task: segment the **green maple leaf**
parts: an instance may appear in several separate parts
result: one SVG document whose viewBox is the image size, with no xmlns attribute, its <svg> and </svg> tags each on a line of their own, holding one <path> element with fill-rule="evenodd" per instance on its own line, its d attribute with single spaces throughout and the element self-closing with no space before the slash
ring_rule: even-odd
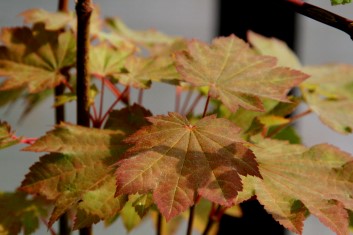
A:
<svg viewBox="0 0 353 235">
<path fill-rule="evenodd" d="M 260 176 L 254 156 L 248 148 L 243 145 L 243 141 L 238 136 L 239 128 L 226 119 L 218 119 L 213 116 L 204 118 L 193 125 L 187 119 L 176 113 L 169 113 L 169 116 L 157 116 L 148 118 L 152 125 L 145 127 L 126 139 L 126 143 L 136 144 L 127 151 L 127 159 L 121 160 L 116 173 L 117 177 L 117 188 L 116 195 L 138 193 L 142 194 L 153 191 L 153 199 L 161 212 L 168 220 L 184 211 L 189 207 L 193 205 L 197 194 L 211 201 L 224 205 L 230 205 L 242 186 L 239 174 Z"/>
<path fill-rule="evenodd" d="M 69 14 L 70 13 L 58 12 L 49 12 L 45 10 L 41 9 L 30 9 L 25 11 L 20 14 L 23 18 L 24 19 L 24 23 L 29 24 L 33 24 L 42 23 L 45 25 L 45 29 L 48 30 L 59 30 L 65 28 L 72 20 L 73 22 L 73 15 Z"/>
<path fill-rule="evenodd" d="M 126 72 L 119 74 L 119 83 L 132 86 L 136 88 L 145 89 L 150 87 L 152 81 L 163 81 L 171 83 L 176 80 L 177 80 L 179 76 L 175 68 L 174 64 L 162 57 L 143 58 L 141 57 L 131 57 L 126 60 L 125 66 Z"/>
<path fill-rule="evenodd" d="M 127 202 L 121 212 L 121 216 L 124 226 L 128 232 L 129 232 L 141 224 L 141 218 L 135 209 L 135 208 L 132 204 L 132 202 L 128 201 L 130 202 Z"/>
<path fill-rule="evenodd" d="M 320 118 L 322 122 L 338 132 L 344 134 L 351 133 L 353 129 L 353 123 L 352 125 L 353 115 L 353 66 L 349 65 L 323 65 L 321 66 L 314 66 L 305 68 L 305 71 L 312 76 L 300 86 L 303 95 L 308 105 Z"/>
<path fill-rule="evenodd" d="M 107 18 L 106 21 L 107 24 L 113 32 L 123 40 L 130 41 L 140 46 L 144 46 L 148 48 L 154 47 L 154 46 L 162 44 L 169 44 L 173 43 L 176 39 L 175 37 L 171 37 L 152 29 L 144 31 L 139 31 L 133 30 L 129 28 L 118 18 Z"/>
<path fill-rule="evenodd" d="M 94 129 L 66 124 L 61 124 L 38 140 L 33 145 L 26 148 L 27 151 L 44 152 L 50 152 L 50 154 L 44 156 L 30 168 L 30 172 L 22 183 L 21 190 L 34 194 L 39 194 L 50 200 L 55 200 L 55 207 L 49 222 L 50 225 L 69 209 L 76 208 L 77 214 L 74 227 L 79 228 L 87 226 L 102 219 L 107 219 L 115 215 L 115 213 L 121 209 L 126 199 L 124 195 L 114 199 L 115 180 L 113 172 L 115 171 L 113 165 L 119 158 L 124 149 L 121 140 L 126 134 L 120 131 Z"/>
<path fill-rule="evenodd" d="M 62 68 L 74 66 L 75 60 L 75 38 L 71 32 L 60 33 L 55 31 L 51 32 L 44 30 L 42 26 L 37 25 L 32 29 L 26 27 L 18 28 L 5 28 L 2 30 L 1 37 L 3 44 L 0 48 L 0 75 L 9 78 L 0 85 L 0 90 L 10 90 L 23 87 L 27 87 L 30 93 L 36 93 L 46 89 L 54 87 L 60 83 L 65 77 L 59 72 Z"/>
<path fill-rule="evenodd" d="M 334 5 L 346 4 L 351 3 L 351 0 L 331 0 L 331 4 Z"/>
<path fill-rule="evenodd" d="M 90 54 L 90 72 L 97 75 L 107 77 L 111 77 L 117 79 L 123 68 L 127 57 L 131 55 L 134 51 L 132 47 L 121 46 L 118 48 L 110 46 L 108 43 L 102 43 L 91 47 Z"/>
<path fill-rule="evenodd" d="M 286 43 L 278 39 L 274 38 L 268 38 L 256 33 L 249 31 L 247 35 L 248 40 L 255 50 L 262 55 L 275 56 L 278 60 L 278 65 L 287 67 L 296 68 L 296 69 L 301 68 L 301 65 L 298 58 L 292 50 L 288 47 Z"/>
<path fill-rule="evenodd" d="M 20 143 L 20 139 L 16 139 L 14 138 L 14 134 L 11 130 L 11 129 L 10 125 L 6 122 L 4 122 L 0 121 L 0 149 L 6 148 L 16 144 Z"/>
<path fill-rule="evenodd" d="M 22 233 L 26 235 L 32 234 L 39 226 L 39 222 L 41 218 L 46 218 L 47 214 L 47 205 L 42 201 L 38 199 L 29 199 L 26 194 L 22 192 L 6 193 L 0 192 L 0 234 L 5 235 L 19 234 L 23 231 Z"/>
<path fill-rule="evenodd" d="M 308 77 L 302 72 L 281 67 L 275 67 L 276 63 L 276 59 L 272 57 L 258 55 L 244 42 L 233 35 L 228 37 L 221 37 L 214 40 L 211 46 L 195 40 L 189 44 L 187 52 L 176 54 L 177 69 L 185 80 L 196 86 L 205 86 L 209 87 L 209 96 L 220 99 L 231 111 L 236 111 L 240 106 L 246 109 L 257 111 L 264 111 L 264 107 L 259 97 L 268 98 L 280 101 L 287 102 L 287 94 L 289 90 Z"/>
<path fill-rule="evenodd" d="M 312 214 L 319 218 L 319 220 L 339 235 L 348 234 L 348 215 L 346 209 L 353 209 L 353 204 L 352 195 L 353 183 L 351 177 L 353 164 L 352 157 L 347 153 L 341 151 L 335 147 L 330 145 L 324 144 L 314 146 L 308 149 L 300 145 L 291 145 L 286 142 L 266 139 L 259 142 L 256 146 L 252 148 L 259 163 L 259 167 L 263 180 L 251 176 L 243 177 L 244 190 L 239 195 L 238 201 L 246 200 L 254 195 L 270 214 L 282 225 L 295 233 L 302 234 L 303 220 L 304 222 L 308 210 Z"/>
<path fill-rule="evenodd" d="M 76 209 L 76 216 L 74 228 L 82 228 L 102 220 L 112 220 L 116 214 L 123 206 L 126 200 L 126 196 L 114 197 L 114 192 L 116 188 L 116 182 L 114 172 L 116 168 L 114 164 L 121 156 L 127 147 L 121 141 L 129 134 L 147 123 L 140 115 L 149 115 L 150 112 L 137 105 L 136 105 L 117 111 L 112 112 L 105 126 L 111 130 L 103 130 L 83 127 L 66 124 L 58 125 L 53 131 L 49 132 L 38 140 L 32 145 L 26 148 L 25 150 L 37 152 L 50 152 L 50 154 L 41 157 L 40 161 L 34 164 L 22 183 L 21 189 L 29 193 L 41 195 L 55 202 L 55 207 L 50 219 L 50 224 L 57 220 L 61 214 L 70 209 Z M 113 120 L 117 121 L 113 125 L 109 124 Z M 135 112 L 129 116 L 129 110 Z"/>
</svg>

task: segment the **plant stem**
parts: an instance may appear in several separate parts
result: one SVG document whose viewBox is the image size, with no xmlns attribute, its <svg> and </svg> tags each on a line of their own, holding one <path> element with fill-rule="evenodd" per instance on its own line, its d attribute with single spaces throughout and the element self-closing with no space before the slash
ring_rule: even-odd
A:
<svg viewBox="0 0 353 235">
<path fill-rule="evenodd" d="M 200 93 L 195 99 L 188 111 L 187 111 L 185 115 L 187 115 L 193 112 L 193 111 L 196 107 L 200 100 L 201 100 L 202 96 Z"/>
<path fill-rule="evenodd" d="M 104 98 L 105 79 L 102 79 L 101 82 L 101 93 L 100 102 L 99 113 L 98 118 L 101 119 L 103 110 Z"/>
<path fill-rule="evenodd" d="M 93 4 L 91 0 L 78 0 L 76 4 L 77 24 L 77 60 L 76 64 L 77 76 L 77 91 L 76 89 L 77 97 L 77 124 L 88 127 L 90 126 L 90 115 L 89 108 L 90 110 L 89 97 L 90 86 L 89 61 L 90 34 L 89 28 L 90 26 L 90 19 L 93 9 Z M 79 234 L 82 235 L 92 235 L 92 227 L 90 226 L 85 228 L 80 229 Z"/>
<path fill-rule="evenodd" d="M 326 10 L 308 3 L 306 3 L 300 0 L 285 0 L 286 3 L 296 12 L 315 20 L 340 30 L 347 33 L 353 40 L 353 29 L 352 25 L 353 21 L 349 19 L 343 17 Z"/>
<path fill-rule="evenodd" d="M 177 86 L 176 89 L 176 93 L 175 108 L 175 112 L 179 112 L 180 110 L 180 104 L 182 89 L 180 86 Z"/>
<path fill-rule="evenodd" d="M 80 228 L 79 235 L 88 235 L 92 234 L 92 226 L 88 226 L 90 227 L 86 227 L 81 229 Z"/>
<path fill-rule="evenodd" d="M 59 0 L 58 5 L 58 11 L 68 13 L 69 11 L 69 1 L 67 0 Z"/>
<path fill-rule="evenodd" d="M 156 235 L 162 235 L 162 228 L 163 222 L 163 218 L 160 212 L 158 212 L 157 219 L 157 226 Z"/>
<path fill-rule="evenodd" d="M 113 109 L 117 103 L 123 99 L 124 99 L 125 95 L 129 92 L 130 88 L 128 85 L 123 92 L 121 94 L 113 103 L 108 109 L 105 113 L 103 117 L 100 120 L 100 126 L 103 123 L 109 114 Z"/>
<path fill-rule="evenodd" d="M 142 105 L 143 101 L 143 99 L 144 89 L 139 89 L 138 96 L 138 104 L 141 105 Z"/>
<path fill-rule="evenodd" d="M 208 95 L 205 106 L 203 113 L 203 116 L 201 117 L 205 117 L 207 112 L 210 99 L 210 95 Z"/>
<path fill-rule="evenodd" d="M 184 115 L 186 111 L 188 105 L 192 96 L 193 92 L 192 90 L 189 90 L 183 104 L 181 111 L 180 110 L 181 114 L 182 114 Z"/>
<path fill-rule="evenodd" d="M 280 132 L 289 125 L 296 121 L 297 120 L 313 112 L 311 111 L 313 110 L 309 109 L 305 111 L 294 116 L 290 118 L 288 123 L 284 124 L 279 126 L 274 130 L 266 137 L 271 138 Z"/>
<path fill-rule="evenodd" d="M 92 13 L 93 9 L 92 2 L 91 0 L 78 0 L 76 4 L 77 22 L 77 87 L 77 124 L 84 126 L 89 127 L 90 123 L 90 115 L 89 111 L 90 107 L 89 102 L 90 78 L 89 69 L 89 60 L 90 34 L 89 30 L 90 24 L 90 17 Z"/>
<path fill-rule="evenodd" d="M 104 80 L 104 84 L 108 87 L 115 96 L 118 97 L 122 94 L 121 93 L 117 87 L 108 79 L 103 76 L 102 76 L 98 74 L 93 74 L 97 79 Z"/>
<path fill-rule="evenodd" d="M 69 226 L 69 221 L 67 213 L 65 213 L 60 217 L 59 222 L 59 234 L 62 235 L 68 235 L 72 232 Z M 56 124 L 60 124 L 61 122 L 65 121 L 65 107 L 66 106 L 62 105 L 61 106 L 57 106 L 55 109 L 55 120 Z M 69 11 L 69 1 L 67 0 L 59 0 L 58 5 L 58 11 L 68 13 Z M 54 91 L 55 97 L 57 97 L 63 95 L 66 87 L 65 83 L 62 83 L 57 86 L 56 86 Z M 61 70 L 61 72 L 65 77 L 65 81 L 69 81 L 70 75 L 68 69 L 65 68 Z"/>
<path fill-rule="evenodd" d="M 193 224 L 195 209 L 195 205 L 194 205 L 190 207 L 189 212 L 190 212 L 189 215 L 188 224 L 187 231 L 186 235 L 190 235 L 192 234 Z"/>
</svg>

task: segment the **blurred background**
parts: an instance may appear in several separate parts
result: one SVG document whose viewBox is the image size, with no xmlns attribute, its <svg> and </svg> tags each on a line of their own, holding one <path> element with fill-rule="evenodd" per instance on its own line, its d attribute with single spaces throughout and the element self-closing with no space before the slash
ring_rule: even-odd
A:
<svg viewBox="0 0 353 235">
<path fill-rule="evenodd" d="M 154 28 L 167 34 L 178 35 L 190 38 L 196 38 L 208 42 L 214 37 L 220 34 L 227 35 L 233 32 L 237 32 L 241 35 L 245 29 L 244 22 L 252 22 L 245 27 L 251 27 L 254 31 L 278 37 L 288 41 L 290 45 L 296 49 L 303 64 L 308 65 L 338 62 L 343 63 L 353 63 L 353 42 L 346 34 L 317 22 L 300 16 L 294 17 L 290 11 L 286 11 L 281 8 L 277 9 L 270 5 L 270 10 L 259 5 L 267 1 L 252 1 L 248 3 L 230 3 L 232 1 L 200 0 L 105 0 L 94 2 L 100 5 L 102 16 L 118 16 L 130 27 L 136 29 Z M 5 108 L 0 108 L 0 120 L 6 120 L 14 127 L 19 136 L 38 137 L 54 125 L 54 112 L 51 107 L 53 100 L 48 99 L 37 108 L 23 121 L 19 125 L 18 121 L 23 109 L 23 104 L 19 102 L 9 109 Z M 25 174 L 33 163 L 38 160 L 38 155 L 30 153 L 19 152 L 20 146 L 0 151 L 0 191 L 12 191 L 19 186 Z M 352 137 L 340 136 L 321 124 L 315 115 L 310 115 L 302 120 L 297 126 L 303 137 L 304 143 L 309 146 L 319 143 L 327 142 L 335 145 L 346 151 L 353 153 Z M 34 0 L 28 1 L 20 0 L 2 1 L 0 3 L 0 27 L 21 26 L 23 20 L 17 15 L 28 8 L 42 8 L 54 12 L 57 8 L 57 0 Z M 146 92 L 144 103 L 155 114 L 161 114 L 174 110 L 174 89 L 170 87 L 157 85 L 150 92 Z M 309 2 L 349 18 L 353 18 L 353 5 L 331 7 L 328 0 L 310 0 Z M 333 234 L 314 218 L 310 217 L 305 223 L 304 235 L 312 235 L 317 234 L 326 235 Z M 125 230 L 120 222 L 107 229 L 100 224 L 94 227 L 95 234 L 118 234 L 125 234 Z M 142 226 L 132 232 L 132 234 L 154 234 L 152 221 L 146 221 Z M 75 104 L 70 104 L 67 109 L 67 120 L 75 124 Z M 43 225 L 36 234 L 49 234 Z M 72 0 L 70 9 L 74 9 L 74 1 Z M 185 225 L 182 229 L 179 234 L 184 234 Z M 265 25 L 267 31 L 263 32 Z"/>
</svg>

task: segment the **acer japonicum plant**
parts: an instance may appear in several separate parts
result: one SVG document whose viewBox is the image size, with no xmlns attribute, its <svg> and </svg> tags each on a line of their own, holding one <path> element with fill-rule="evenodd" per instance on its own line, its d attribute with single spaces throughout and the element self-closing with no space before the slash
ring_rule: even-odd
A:
<svg viewBox="0 0 353 235">
<path fill-rule="evenodd" d="M 279 224 L 298 234 L 302 233 L 304 220 L 310 213 L 339 235 L 349 234 L 349 216 L 353 208 L 353 157 L 330 144 L 304 146 L 292 124 L 303 116 L 314 113 L 319 116 L 323 123 L 339 133 L 348 134 L 352 132 L 353 108 L 353 65 L 342 64 L 307 66 L 301 65 L 294 53 L 280 40 L 264 37 L 253 32 L 248 33 L 249 44 L 233 35 L 214 39 L 210 44 L 201 41 L 169 36 L 153 30 L 137 31 L 130 29 L 118 18 L 101 19 L 97 10 L 92 12 L 88 38 L 91 43 L 84 69 L 91 83 L 86 94 L 90 123 L 93 127 L 62 122 L 39 138 L 18 137 L 4 120 L 0 122 L 0 149 L 19 144 L 28 145 L 22 150 L 42 153 L 38 161 L 30 168 L 17 191 L 0 193 L 0 234 L 34 233 L 41 221 L 55 234 L 52 224 L 66 213 L 73 229 L 84 229 L 102 220 L 108 226 L 120 218 L 128 231 L 138 226 L 143 219 L 151 217 L 156 221 L 157 234 L 173 234 L 183 219 L 188 220 L 188 235 L 194 228 L 205 234 L 216 234 L 219 220 L 224 213 L 241 217 L 239 203 L 256 198 Z M 56 95 L 54 106 L 60 106 L 78 99 L 76 89 L 80 84 L 76 53 L 76 36 L 78 31 L 75 14 L 62 12 L 52 13 L 37 8 L 21 13 L 27 26 L 1 29 L 0 72 L 4 79 L 0 86 L 1 105 L 7 105 L 18 99 L 25 99 L 28 105 L 24 110 L 25 116 L 42 100 L 51 96 L 54 87 L 65 86 L 64 93 Z M 160 82 L 176 87 L 176 103 L 174 111 L 166 114 L 152 114 L 143 100 L 143 96 L 153 84 Z M 116 98 L 107 110 L 103 109 L 104 95 L 107 89 Z M 302 102 L 308 106 L 306 111 L 289 116 Z M 140 93 L 135 101 L 130 94 L 133 88 Z M 294 96 L 287 93 L 297 87 L 301 93 Z M 203 112 L 196 112 L 196 106 L 203 106 Z"/>
</svg>

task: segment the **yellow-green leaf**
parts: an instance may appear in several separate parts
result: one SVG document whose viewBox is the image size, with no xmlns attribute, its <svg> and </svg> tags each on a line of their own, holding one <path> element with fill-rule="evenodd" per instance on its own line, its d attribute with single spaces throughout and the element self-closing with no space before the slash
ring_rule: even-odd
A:
<svg viewBox="0 0 353 235">
<path fill-rule="evenodd" d="M 309 106 L 320 118 L 322 122 L 334 130 L 340 133 L 345 134 L 351 133 L 353 129 L 353 66 L 349 65 L 324 65 L 320 66 L 314 66 L 305 68 L 306 72 L 312 76 L 300 86 L 302 92 L 306 102 Z"/>
<path fill-rule="evenodd" d="M 31 29 L 26 27 L 18 28 L 4 28 L 1 33 L 1 39 L 4 45 L 0 47 L 0 75 L 7 78 L 0 86 L 0 90 L 9 90 L 23 87 L 27 87 L 30 93 L 36 93 L 46 89 L 55 87 L 65 78 L 60 72 L 61 68 L 73 66 L 75 62 L 75 38 L 71 32 L 60 33 L 55 31 L 53 32 L 46 31 L 43 27 L 38 25 Z"/>
<path fill-rule="evenodd" d="M 26 148 L 27 151 L 44 152 L 50 152 L 50 154 L 44 156 L 30 168 L 30 172 L 22 183 L 21 189 L 32 194 L 39 194 L 55 202 L 55 207 L 50 219 L 50 226 L 56 220 L 65 212 L 70 209 L 76 208 L 77 214 L 74 227 L 77 228 L 85 227 L 97 222 L 102 219 L 108 219 L 113 216 L 121 209 L 125 202 L 126 198 L 124 195 L 114 198 L 115 181 L 113 172 L 115 171 L 114 163 L 118 160 L 125 148 L 121 141 L 125 134 L 123 131 L 103 130 L 83 127 L 66 124 L 60 124 L 53 131 L 49 132 L 43 137 L 37 140 L 33 145 Z"/>
<path fill-rule="evenodd" d="M 0 121 L 0 149 L 6 148 L 19 143 L 20 141 L 20 139 L 16 138 L 14 138 L 14 134 L 11 129 L 10 125 L 6 122 L 4 122 Z"/>
<path fill-rule="evenodd" d="M 306 216 L 307 210 L 312 214 L 319 218 L 319 220 L 339 235 L 344 235 L 348 234 L 348 215 L 346 209 L 353 209 L 353 183 L 351 178 L 353 166 L 352 156 L 331 145 L 323 144 L 314 146 L 309 149 L 300 145 L 293 145 L 283 141 L 264 139 L 256 144 L 257 147 L 252 147 L 259 163 L 260 172 L 263 177 L 262 180 L 251 176 L 243 177 L 244 189 L 239 195 L 238 199 L 241 201 L 249 198 L 254 195 L 271 215 L 283 226 L 296 233 L 301 234 L 303 227 L 303 222 Z"/>
<path fill-rule="evenodd" d="M 267 55 L 276 57 L 278 61 L 278 65 L 288 67 L 299 69 L 301 66 L 299 60 L 293 51 L 288 47 L 286 43 L 278 39 L 274 38 L 268 38 L 256 33 L 249 31 L 248 34 L 248 39 L 251 45 L 254 47 L 256 51 L 262 55 Z"/>
<path fill-rule="evenodd" d="M 38 229 L 40 220 L 46 218 L 47 214 L 48 206 L 45 202 L 37 198 L 31 199 L 25 193 L 21 192 L 8 193 L 0 192 L 0 235 L 7 235 L 24 234 L 26 235 L 33 234 L 34 231 Z"/>
<path fill-rule="evenodd" d="M 24 22 L 28 24 L 33 24 L 42 23 L 45 25 L 45 29 L 50 30 L 59 30 L 64 28 L 74 19 L 72 14 L 61 12 L 49 12 L 45 10 L 41 9 L 30 9 L 25 11 L 20 14 L 24 19 Z"/>
</svg>

